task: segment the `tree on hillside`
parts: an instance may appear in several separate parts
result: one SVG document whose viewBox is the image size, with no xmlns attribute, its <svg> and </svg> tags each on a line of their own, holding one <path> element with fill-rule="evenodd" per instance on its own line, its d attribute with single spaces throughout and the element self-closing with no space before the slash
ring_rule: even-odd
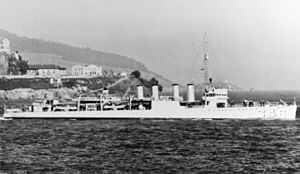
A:
<svg viewBox="0 0 300 174">
<path fill-rule="evenodd" d="M 26 74 L 28 69 L 28 61 L 24 60 L 23 60 L 21 55 L 19 55 L 19 58 L 17 62 L 17 66 L 19 67 L 19 71 L 21 75 Z"/>
<path fill-rule="evenodd" d="M 158 79 L 157 81 L 153 76 L 149 81 L 149 84 L 150 82 L 151 86 L 154 85 L 158 85 L 159 81 L 158 83 Z"/>
<path fill-rule="evenodd" d="M 136 78 L 138 78 L 143 85 L 144 86 L 148 88 L 150 88 L 154 85 L 158 85 L 158 88 L 161 93 L 163 89 L 163 86 L 159 84 L 159 81 L 155 78 L 153 77 L 149 80 L 148 80 L 141 78 L 141 74 L 140 71 L 136 70 L 137 71 L 134 71 L 130 74 L 132 75 Z"/>
<path fill-rule="evenodd" d="M 28 67 L 28 61 L 22 59 L 22 56 L 17 53 L 19 52 L 15 52 L 18 54 L 13 54 L 9 55 L 8 68 L 8 74 L 15 75 L 17 75 L 22 74 L 20 75 L 26 74 Z"/>
<path fill-rule="evenodd" d="M 158 88 L 161 93 L 163 89 L 163 87 L 160 83 L 159 85 L 159 82 L 156 78 L 152 77 L 149 81 L 149 83 L 152 85 L 150 86 L 154 85 L 158 85 Z"/>
<path fill-rule="evenodd" d="M 136 78 L 140 78 L 141 76 L 141 75 L 140 71 L 136 70 L 137 71 L 134 71 L 130 74 L 132 75 Z"/>
<path fill-rule="evenodd" d="M 17 63 L 17 59 L 13 56 L 9 55 L 8 64 L 8 74 L 15 75 L 17 75 L 19 71 L 18 67 L 16 61 Z"/>
</svg>

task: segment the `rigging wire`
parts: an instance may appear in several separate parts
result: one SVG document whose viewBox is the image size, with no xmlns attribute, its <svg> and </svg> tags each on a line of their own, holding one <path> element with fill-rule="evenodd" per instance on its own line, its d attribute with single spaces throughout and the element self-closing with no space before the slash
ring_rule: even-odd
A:
<svg viewBox="0 0 300 174">
<path fill-rule="evenodd" d="M 213 56 L 211 56 L 214 64 L 219 71 L 220 73 L 217 72 L 221 77 L 222 80 L 224 80 L 224 72 L 222 68 L 220 66 L 217 60 L 215 52 L 212 46 L 209 48 L 211 48 L 211 52 L 212 54 L 211 55 Z M 218 80 L 220 80 L 219 78 Z"/>
<path fill-rule="evenodd" d="M 217 72 L 214 67 L 215 66 L 212 66 L 210 62 L 208 64 L 210 68 L 210 69 L 212 72 L 214 76 L 217 80 L 218 81 L 220 81 L 220 77 L 219 77 Z M 212 78 L 212 75 L 211 76 Z"/>
<path fill-rule="evenodd" d="M 218 62 L 216 59 L 216 55 L 214 50 L 210 43 L 208 42 L 209 38 L 207 32 L 205 32 L 203 40 L 203 47 L 199 47 L 197 46 L 201 44 L 193 44 L 196 50 L 196 62 L 195 62 L 192 74 L 192 83 L 194 83 L 196 78 L 197 73 L 201 74 L 200 78 L 201 77 L 205 74 L 205 68 L 209 69 L 210 71 L 208 75 L 211 77 L 214 76 L 218 81 L 222 81 L 220 80 L 224 79 L 224 74 L 218 63 Z M 199 64 L 198 65 L 199 60 L 203 60 L 200 53 L 203 53 L 203 55 L 207 54 L 209 55 L 207 65 L 207 67 L 204 67 L 204 61 L 201 61 L 200 65 L 201 68 L 199 69 L 197 68 Z M 203 79 L 201 78 L 203 82 L 205 83 L 205 79 Z M 208 52 L 209 52 L 212 54 L 208 54 Z M 200 40 L 202 39 L 198 39 L 198 41 Z"/>
<path fill-rule="evenodd" d="M 198 45 L 197 43 L 193 43 L 194 46 L 196 50 L 196 60 L 194 64 L 192 75 L 192 83 L 195 83 L 196 75 L 198 71 L 197 72 L 198 68 L 197 69 L 198 65 L 199 60 L 198 62 L 200 56 L 201 48 L 196 45 Z M 202 64 L 201 67 L 203 66 Z"/>
<path fill-rule="evenodd" d="M 210 72 L 208 72 L 208 74 L 210 77 L 214 77 L 213 76 L 218 80 L 220 80 L 218 71 L 215 68 L 217 67 L 213 66 L 213 65 L 217 64 L 215 60 L 215 58 L 214 53 L 211 57 L 211 50 L 213 50 L 211 45 L 210 47 L 210 45 L 208 40 L 210 40 L 209 36 L 208 36 L 207 32 L 205 32 L 205 36 L 203 40 L 204 44 L 204 54 L 208 56 L 207 67 L 206 66 L 207 70 L 206 71 L 210 70 Z M 219 68 L 218 66 L 217 68 Z"/>
</svg>

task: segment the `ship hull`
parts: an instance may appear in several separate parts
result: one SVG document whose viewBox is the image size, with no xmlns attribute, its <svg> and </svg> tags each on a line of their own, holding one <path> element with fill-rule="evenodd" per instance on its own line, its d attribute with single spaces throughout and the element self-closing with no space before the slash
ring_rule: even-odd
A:
<svg viewBox="0 0 300 174">
<path fill-rule="evenodd" d="M 202 107 L 190 108 L 181 108 L 173 109 L 169 108 L 148 110 L 128 110 L 106 111 L 81 111 L 59 112 L 30 112 L 10 113 L 6 113 L 2 116 L 5 118 L 18 118 L 22 119 L 27 118 L 51 118 L 74 119 L 99 119 L 103 118 L 116 119 L 143 119 L 147 118 L 152 119 L 261 119 L 270 120 L 274 119 L 287 120 L 296 120 L 296 112 L 297 106 L 293 105 L 287 106 L 279 105 L 277 106 L 253 107 L 239 107 L 217 108 L 206 108 Z"/>
</svg>

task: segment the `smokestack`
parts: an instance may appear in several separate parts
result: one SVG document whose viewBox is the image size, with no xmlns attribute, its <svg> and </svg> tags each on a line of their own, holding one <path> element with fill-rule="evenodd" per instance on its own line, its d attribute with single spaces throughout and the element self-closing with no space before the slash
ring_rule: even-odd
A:
<svg viewBox="0 0 300 174">
<path fill-rule="evenodd" d="M 153 85 L 152 88 L 152 96 L 153 100 L 159 100 L 159 94 L 158 85 Z"/>
<path fill-rule="evenodd" d="M 187 85 L 188 91 L 187 97 L 188 101 L 189 102 L 195 102 L 194 86 L 193 84 L 189 84 Z"/>
<path fill-rule="evenodd" d="M 177 84 L 173 84 L 173 96 L 174 100 L 179 100 L 180 96 L 179 95 L 179 85 Z"/>
<path fill-rule="evenodd" d="M 137 95 L 139 100 L 143 99 L 144 98 L 143 93 L 143 86 L 142 85 L 138 85 L 137 88 Z"/>
</svg>

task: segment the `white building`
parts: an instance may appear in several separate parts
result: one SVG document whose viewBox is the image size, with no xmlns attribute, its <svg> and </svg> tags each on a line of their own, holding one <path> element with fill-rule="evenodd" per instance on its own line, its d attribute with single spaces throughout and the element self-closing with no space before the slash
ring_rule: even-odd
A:
<svg viewBox="0 0 300 174">
<path fill-rule="evenodd" d="M 27 75 L 43 76 L 46 77 L 53 76 L 57 76 L 66 75 L 66 68 L 58 65 L 48 64 L 40 64 L 36 65 L 30 65 L 28 66 Z"/>
<path fill-rule="evenodd" d="M 72 75 L 77 76 L 102 76 L 102 67 L 98 66 L 91 64 L 93 65 L 74 65 L 72 68 Z"/>
<path fill-rule="evenodd" d="M 2 41 L 0 38 L 0 52 L 3 52 L 10 53 L 10 41 L 6 38 L 5 37 Z"/>
<path fill-rule="evenodd" d="M 124 77 L 128 75 L 124 70 L 120 73 L 120 76 Z"/>
</svg>

